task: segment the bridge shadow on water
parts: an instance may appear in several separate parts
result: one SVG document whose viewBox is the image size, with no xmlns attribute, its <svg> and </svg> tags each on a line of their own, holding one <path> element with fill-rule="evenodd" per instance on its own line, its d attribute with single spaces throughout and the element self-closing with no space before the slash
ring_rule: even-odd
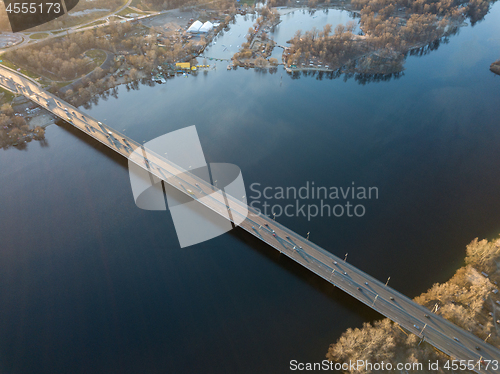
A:
<svg viewBox="0 0 500 374">
<path fill-rule="evenodd" d="M 385 318 L 375 311 L 325 280 L 291 259 L 239 227 L 237 227 L 224 235 L 230 235 L 243 244 L 250 247 L 263 257 L 284 269 L 295 277 L 334 302 L 339 304 L 349 312 L 349 314 L 357 317 L 363 321 L 373 321 Z M 108 158 L 124 169 L 128 169 L 128 160 L 103 144 L 92 138 L 65 121 L 59 120 L 56 125 L 74 136 L 81 141 Z"/>
</svg>

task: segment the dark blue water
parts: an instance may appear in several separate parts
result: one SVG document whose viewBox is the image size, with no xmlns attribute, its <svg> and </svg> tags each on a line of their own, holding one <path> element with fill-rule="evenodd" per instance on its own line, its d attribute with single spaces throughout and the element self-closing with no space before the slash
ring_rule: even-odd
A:
<svg viewBox="0 0 500 374">
<path fill-rule="evenodd" d="M 380 316 L 238 229 L 198 246 L 180 249 L 169 213 L 142 211 L 134 206 L 125 161 L 65 125 L 47 127 L 47 146 L 32 142 L 24 152 L 13 149 L 0 152 L 0 373 L 285 373 L 291 360 L 321 361 L 329 347 L 347 327 L 355 327 Z M 466 244 L 476 237 L 493 238 L 500 232 L 500 176 L 499 79 L 487 70 L 490 63 L 500 57 L 500 8 L 497 4 L 485 20 L 473 28 L 467 27 L 430 55 L 408 58 L 405 74 L 400 80 L 362 85 L 353 80 L 292 79 L 284 73 L 266 74 L 248 70 L 226 71 L 224 63 L 215 71 L 195 77 L 170 79 L 167 84 L 130 91 L 120 87 L 117 99 L 102 100 L 87 113 L 142 142 L 173 130 L 196 124 L 208 162 L 229 162 L 240 166 L 247 186 L 258 181 L 263 186 L 301 187 L 308 181 L 320 186 L 378 186 L 380 199 L 365 201 L 366 215 L 361 218 L 327 218 L 282 217 L 278 220 L 303 235 L 310 231 L 312 241 L 341 256 L 349 252 L 349 261 L 383 281 L 391 275 L 391 286 L 413 297 L 437 282 L 446 280 L 462 264 Z"/>
</svg>

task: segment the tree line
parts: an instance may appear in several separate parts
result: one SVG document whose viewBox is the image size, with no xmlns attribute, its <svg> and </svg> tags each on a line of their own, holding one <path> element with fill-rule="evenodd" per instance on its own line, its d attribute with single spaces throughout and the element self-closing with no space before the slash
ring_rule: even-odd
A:
<svg viewBox="0 0 500 374">
<path fill-rule="evenodd" d="M 67 27 L 75 24 L 75 19 L 81 19 L 81 22 L 89 22 L 89 16 L 85 13 L 81 13 L 81 15 L 75 15 L 74 12 L 81 12 L 90 9 L 101 9 L 104 11 L 94 13 L 96 18 L 104 16 L 105 14 L 118 8 L 123 5 L 123 0 L 99 0 L 85 1 L 81 0 L 78 4 L 72 11 L 72 15 L 65 14 L 49 22 L 30 29 L 28 31 L 33 32 L 49 30 L 55 30 Z M 7 15 L 4 2 L 0 0 L 0 31 L 6 31 L 10 32 L 11 30 L 10 24 Z"/>
<path fill-rule="evenodd" d="M 256 20 L 252 27 L 249 28 L 246 37 L 246 42 L 242 43 L 240 50 L 232 56 L 232 60 L 234 61 L 234 65 L 245 65 L 248 61 L 244 61 L 254 58 L 253 64 L 259 68 L 267 67 L 269 63 L 273 66 L 278 66 L 278 60 L 272 57 L 268 62 L 258 51 L 265 49 L 264 54 L 270 54 L 272 50 L 274 43 L 269 41 L 268 35 L 263 31 L 261 29 L 267 26 L 271 28 L 277 25 L 280 21 L 280 14 L 275 10 L 268 7 L 270 6 L 262 6 L 258 11 L 260 15 Z M 255 41 L 259 42 L 256 47 Z"/>
<path fill-rule="evenodd" d="M 351 0 L 351 6 L 355 9 L 362 10 L 364 14 L 377 13 L 391 16 L 396 11 L 404 12 L 408 17 L 412 14 L 434 14 L 442 17 L 447 16 L 456 17 L 462 15 L 466 16 L 473 24 L 482 19 L 487 13 L 490 7 L 496 0 L 466 0 L 464 1 L 456 0 L 364 0 Z"/>
<path fill-rule="evenodd" d="M 163 10 L 179 8 L 184 8 L 195 7 L 201 5 L 208 9 L 221 10 L 227 10 L 235 6 L 235 0 L 213 0 L 209 1 L 205 0 L 144 0 L 136 6 L 140 9 L 148 9 Z"/>
</svg>

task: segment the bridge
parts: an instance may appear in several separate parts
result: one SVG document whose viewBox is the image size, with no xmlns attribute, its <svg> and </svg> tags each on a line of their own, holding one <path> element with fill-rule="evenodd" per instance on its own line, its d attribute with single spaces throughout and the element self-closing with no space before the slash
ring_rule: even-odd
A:
<svg viewBox="0 0 500 374">
<path fill-rule="evenodd" d="M 257 212 L 240 199 L 225 194 L 217 188 L 171 162 L 167 159 L 145 148 L 140 144 L 91 117 L 46 91 L 35 81 L 8 68 L 0 67 L 0 86 L 16 94 L 21 94 L 122 156 L 127 158 L 159 179 L 213 211 L 233 222 L 239 222 L 241 228 L 371 308 L 390 319 L 409 332 L 416 335 L 453 359 L 462 361 L 468 369 L 480 373 L 498 373 L 500 362 L 500 351 L 494 347 L 436 314 L 385 284 L 374 278 L 268 217 Z M 133 151 L 141 147 L 138 153 Z"/>
</svg>

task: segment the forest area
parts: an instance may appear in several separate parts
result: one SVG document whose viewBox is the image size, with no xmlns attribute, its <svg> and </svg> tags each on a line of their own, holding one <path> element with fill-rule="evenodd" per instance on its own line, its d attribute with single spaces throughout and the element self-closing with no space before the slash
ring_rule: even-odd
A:
<svg viewBox="0 0 500 374">
<path fill-rule="evenodd" d="M 466 253 L 465 266 L 459 269 L 450 280 L 442 284 L 434 284 L 431 289 L 414 299 L 418 303 L 425 306 L 431 311 L 436 304 L 440 307 L 436 313 L 491 344 L 500 349 L 499 319 L 500 303 L 497 285 L 500 280 L 500 238 L 492 241 L 482 240 L 478 242 L 477 238 L 467 246 Z M 449 358 L 441 353 L 412 333 L 407 333 L 389 319 L 385 318 L 372 324 L 366 322 L 362 328 L 348 329 L 335 343 L 330 346 L 326 356 L 329 361 L 344 362 L 360 360 L 367 360 L 371 362 L 379 362 L 383 361 L 395 364 L 399 362 L 422 363 L 439 360 L 441 370 L 437 373 L 473 373 L 469 371 L 443 370 L 444 362 Z M 362 371 L 359 373 L 369 373 L 369 371 Z M 424 373 L 431 372 L 424 369 Z"/>
<path fill-rule="evenodd" d="M 75 33 L 55 40 L 42 41 L 36 44 L 5 53 L 5 58 L 17 64 L 24 66 L 40 75 L 62 81 L 75 79 L 92 70 L 96 67 L 93 61 L 83 55 L 84 52 L 91 49 L 112 50 L 119 46 L 124 39 L 125 32 L 129 29 L 128 24 L 122 25 L 113 25 L 107 30 L 100 28 L 79 33 Z M 106 37 L 106 31 L 108 31 L 110 36 Z"/>
<path fill-rule="evenodd" d="M 493 72 L 498 75 L 500 75 L 500 59 L 495 62 L 491 64 L 490 69 Z"/>
<path fill-rule="evenodd" d="M 446 42 L 446 38 L 456 32 L 466 19 L 472 24 L 481 20 L 487 13 L 493 1 L 483 0 L 475 0 L 460 2 L 449 0 L 419 0 L 415 1 L 403 0 L 352 0 L 351 8 L 359 10 L 359 32 L 357 32 L 358 25 L 354 22 L 337 26 L 334 31 L 328 24 L 322 31 L 314 29 L 303 33 L 299 30 L 290 42 L 292 46 L 285 56 L 288 66 L 306 66 L 309 59 L 319 59 L 334 69 L 345 67 L 346 72 L 384 74 L 400 73 L 404 68 L 404 63 L 409 51 L 426 46 L 435 41 L 441 39 Z"/>
<path fill-rule="evenodd" d="M 97 68 L 94 62 L 85 56 L 85 52 L 94 49 L 108 51 L 114 54 L 126 54 L 126 60 L 134 68 L 144 70 L 151 70 L 155 64 L 162 63 L 166 61 L 173 61 L 196 50 L 196 43 L 173 43 L 172 48 L 162 48 L 157 45 L 156 38 L 148 33 L 157 31 L 138 26 L 134 26 L 129 23 L 112 23 L 109 27 L 90 30 L 80 33 L 71 34 L 56 40 L 51 40 L 9 52 L 4 56 L 9 60 L 19 65 L 24 66 L 40 75 L 62 81 L 67 80 L 73 80 Z M 100 73 L 100 78 L 109 71 Z"/>
<path fill-rule="evenodd" d="M 30 128 L 25 119 L 21 116 L 15 115 L 14 111 L 11 105 L 5 102 L 0 109 L 0 148 L 7 148 L 12 145 L 17 145 L 18 143 L 29 142 L 33 140 L 43 140 L 45 137 L 45 131 L 42 127 L 38 126 L 33 129 Z"/>
</svg>

